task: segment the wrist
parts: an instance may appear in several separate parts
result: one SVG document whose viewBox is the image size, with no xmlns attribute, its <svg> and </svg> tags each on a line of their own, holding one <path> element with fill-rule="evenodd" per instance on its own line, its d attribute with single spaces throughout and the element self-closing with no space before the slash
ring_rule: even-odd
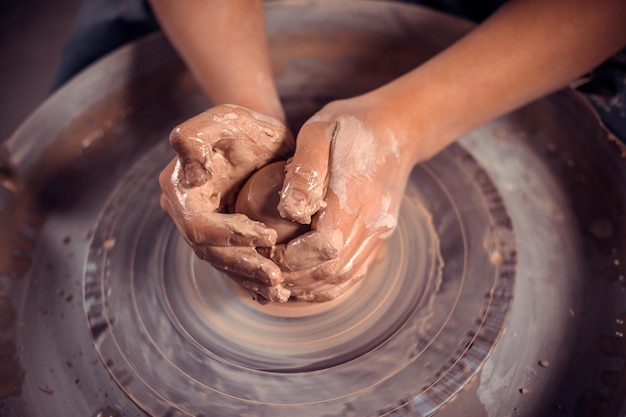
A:
<svg viewBox="0 0 626 417">
<path fill-rule="evenodd" d="M 398 143 L 401 153 L 408 156 L 412 165 L 430 159 L 449 144 L 456 139 L 453 132 L 448 129 L 449 124 L 446 120 L 447 114 L 439 112 L 437 106 L 433 106 L 433 100 L 427 97 L 418 89 L 407 90 L 405 86 L 386 85 L 369 93 L 370 99 L 374 103 L 375 112 L 393 133 Z"/>
<path fill-rule="evenodd" d="M 285 113 L 278 95 L 273 85 L 262 84 L 258 82 L 250 82 L 230 82 L 222 84 L 219 89 L 205 90 L 214 107 L 221 104 L 228 104 L 237 105 L 259 113 L 274 117 L 284 124 L 286 124 L 286 118 Z"/>
</svg>

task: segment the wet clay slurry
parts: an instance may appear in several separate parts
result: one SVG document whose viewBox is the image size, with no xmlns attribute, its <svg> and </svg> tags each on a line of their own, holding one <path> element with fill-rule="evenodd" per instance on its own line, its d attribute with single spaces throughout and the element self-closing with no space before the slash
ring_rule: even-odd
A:
<svg viewBox="0 0 626 417">
<path fill-rule="evenodd" d="M 7 298 L 16 318 L 0 336 L 16 382 L 0 403 L 1 414 L 42 417 L 52 415 L 91 416 L 109 410 L 127 416 L 187 415 L 182 410 L 197 407 L 196 415 L 389 415 L 455 417 L 466 414 L 488 417 L 513 415 L 551 417 L 566 415 L 620 417 L 624 414 L 623 373 L 613 363 L 623 346 L 620 320 L 624 312 L 624 220 L 626 168 L 587 106 L 570 91 L 561 92 L 474 131 L 439 158 L 415 169 L 390 247 L 371 270 L 384 280 L 367 280 L 340 299 L 326 304 L 291 303 L 263 306 L 251 300 L 240 287 L 196 258 L 158 205 L 157 173 L 174 155 L 165 142 L 171 128 L 210 106 L 163 37 L 155 36 L 107 57 L 49 99 L 3 148 L 0 169 L 12 178 L 0 187 L 0 222 L 10 233 L 0 233 L 0 295 Z M 420 8 L 388 2 L 338 2 L 323 4 L 270 2 L 267 15 L 273 65 L 292 131 L 329 100 L 362 93 L 413 67 L 465 33 L 472 24 Z"/>
<path fill-rule="evenodd" d="M 272 228 L 277 231 L 278 236 L 277 243 L 284 243 L 310 230 L 309 226 L 288 220 L 281 217 L 277 209 L 279 201 L 279 194 L 283 186 L 285 161 L 270 164 L 256 172 L 244 185 L 238 195 L 236 204 L 235 211 L 246 215 L 253 220 L 262 222 L 267 226 Z"/>
</svg>

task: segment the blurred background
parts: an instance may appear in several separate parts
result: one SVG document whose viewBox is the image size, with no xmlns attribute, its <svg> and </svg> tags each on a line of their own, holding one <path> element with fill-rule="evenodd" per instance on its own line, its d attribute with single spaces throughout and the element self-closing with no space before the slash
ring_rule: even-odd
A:
<svg viewBox="0 0 626 417">
<path fill-rule="evenodd" d="M 0 0 L 0 93 L 2 97 L 0 101 L 0 143 L 7 139 L 16 128 L 21 124 L 48 95 L 56 73 L 65 41 L 80 7 L 81 0 Z"/>
</svg>

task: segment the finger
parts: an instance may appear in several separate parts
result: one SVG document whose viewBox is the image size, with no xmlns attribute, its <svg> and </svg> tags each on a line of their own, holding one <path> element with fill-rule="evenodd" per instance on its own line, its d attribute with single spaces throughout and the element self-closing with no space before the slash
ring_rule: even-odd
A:
<svg viewBox="0 0 626 417">
<path fill-rule="evenodd" d="M 265 159 L 286 159 L 293 154 L 295 147 L 295 140 L 289 128 L 281 121 L 271 116 L 267 115 L 248 109 L 240 108 L 246 111 L 256 123 L 247 126 L 250 127 L 254 126 L 262 132 L 262 134 L 256 134 L 249 132 L 250 135 L 257 138 L 255 145 L 265 149 L 269 154 Z"/>
<path fill-rule="evenodd" d="M 257 301 L 263 303 L 263 301 L 283 302 L 287 302 L 291 296 L 291 292 L 280 284 L 273 286 L 261 286 L 258 282 L 246 280 L 236 277 L 230 276 L 244 288 L 256 295 L 260 295 L 262 299 L 257 298 Z"/>
<path fill-rule="evenodd" d="M 333 283 L 321 281 L 315 282 L 311 287 L 299 286 L 294 286 L 290 293 L 290 297 L 298 301 L 321 302 L 331 301 L 339 297 L 344 294 L 364 278 L 366 274 L 366 268 L 361 268 L 356 274 L 352 274 L 345 280 L 339 283 Z"/>
<path fill-rule="evenodd" d="M 191 246 L 207 245 L 216 246 L 272 247 L 276 244 L 277 232 L 273 229 L 266 226 L 262 223 L 251 220 L 244 215 L 235 213 L 235 214 L 212 213 L 204 214 L 190 214 L 180 210 L 179 204 L 173 203 L 166 194 L 161 194 L 160 205 L 172 219 L 182 235 Z"/>
<path fill-rule="evenodd" d="M 311 268 L 333 259 L 337 258 L 343 246 L 343 233 L 339 230 L 325 229 L 327 230 L 309 232 L 294 239 L 286 244 L 277 245 L 271 249 L 270 257 L 282 270 L 291 271 L 303 270 Z"/>
<path fill-rule="evenodd" d="M 211 177 L 211 173 L 206 169 L 207 159 L 210 150 L 206 148 L 210 145 L 207 139 L 202 137 L 203 133 L 200 129 L 200 120 L 205 118 L 204 114 L 200 114 L 175 127 L 170 134 L 169 140 L 172 147 L 177 153 L 183 170 L 184 176 L 190 186 L 195 187 L 205 184 Z"/>
<path fill-rule="evenodd" d="M 228 247 L 232 246 L 263 247 L 270 247 L 276 244 L 277 236 L 277 232 L 273 229 L 267 227 L 263 223 L 251 220 L 243 214 L 236 213 L 232 214 L 216 213 L 185 215 L 181 225 L 186 238 L 197 246 L 221 246 Z"/>
<path fill-rule="evenodd" d="M 315 219 L 311 232 L 282 245 L 272 248 L 270 258 L 284 271 L 285 285 L 295 293 L 298 288 L 307 288 L 319 290 L 323 286 L 330 288 L 354 277 L 362 266 L 370 263 L 370 258 L 377 250 L 388 235 L 388 228 L 371 229 L 366 227 L 366 223 L 358 216 L 351 215 L 340 209 L 339 199 L 331 189 L 327 194 L 327 207 L 321 211 Z"/>
<path fill-rule="evenodd" d="M 297 237 L 284 245 L 278 245 L 272 249 L 270 256 L 284 271 L 292 271 L 303 270 L 316 267 L 323 263 L 336 258 L 344 251 L 347 240 L 355 231 L 353 227 L 356 218 L 341 211 L 338 206 L 338 200 L 333 191 L 329 190 L 326 196 L 326 207 L 321 210 L 314 219 L 310 232 Z"/>
<path fill-rule="evenodd" d="M 313 269 L 283 273 L 283 284 L 291 290 L 291 297 L 298 300 L 311 301 L 326 301 L 334 299 L 346 292 L 365 277 L 372 263 L 381 258 L 380 253 L 385 250 L 385 246 L 380 246 L 380 239 L 373 236 L 364 241 L 362 246 L 356 252 L 349 254 L 345 253 L 336 259 L 320 265 Z"/>
<path fill-rule="evenodd" d="M 325 206 L 324 198 L 328 181 L 330 147 L 337 123 L 331 122 L 311 121 L 304 124 L 299 133 L 296 142 L 296 150 L 292 159 L 288 162 L 278 210 L 282 217 L 308 225 L 311 221 L 311 216 Z"/>
<path fill-rule="evenodd" d="M 194 250 L 198 257 L 210 263 L 214 266 L 242 279 L 240 280 L 250 281 L 262 286 L 276 286 L 282 283 L 282 273 L 278 267 L 270 260 L 260 255 L 254 248 L 244 247 L 225 247 L 206 246 L 200 247 Z"/>
<path fill-rule="evenodd" d="M 205 245 L 214 246 L 237 246 L 270 247 L 276 244 L 277 234 L 275 230 L 260 222 L 254 221 L 242 214 L 236 213 L 232 214 L 210 211 L 210 205 L 202 195 L 195 192 L 197 188 L 184 192 L 176 188 L 178 160 L 174 159 L 161 173 L 159 180 L 163 192 L 160 199 L 161 206 L 175 222 L 179 230 L 191 246 Z M 212 204 L 214 210 L 217 204 Z"/>
<path fill-rule="evenodd" d="M 173 207 L 179 207 L 181 211 L 186 209 L 183 205 L 183 200 L 186 200 L 185 192 L 180 192 L 183 190 L 181 182 L 183 181 L 180 162 L 177 158 L 173 158 L 167 166 L 162 171 L 159 175 L 158 181 L 162 192 L 162 196 L 161 201 L 163 210 L 167 208 L 162 204 L 166 202 Z"/>
</svg>

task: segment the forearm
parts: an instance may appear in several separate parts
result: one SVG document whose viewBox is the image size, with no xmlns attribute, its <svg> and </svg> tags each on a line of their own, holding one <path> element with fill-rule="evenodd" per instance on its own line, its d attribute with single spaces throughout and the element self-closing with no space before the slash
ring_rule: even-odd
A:
<svg viewBox="0 0 626 417">
<path fill-rule="evenodd" d="M 237 104 L 285 121 L 284 113 L 273 82 L 266 43 L 263 2 L 259 0 L 150 0 L 153 9 L 166 34 L 186 63 L 213 104 Z"/>
<path fill-rule="evenodd" d="M 626 3 L 622 0 L 604 0 L 593 2 L 586 0 L 513 0 L 505 5 L 481 25 L 449 48 L 406 75 L 372 93 L 372 97 L 382 102 L 389 103 L 393 121 L 409 136 L 424 138 L 414 152 L 417 160 L 425 159 L 465 133 L 483 123 L 563 87 L 603 61 L 626 43 Z"/>
</svg>

